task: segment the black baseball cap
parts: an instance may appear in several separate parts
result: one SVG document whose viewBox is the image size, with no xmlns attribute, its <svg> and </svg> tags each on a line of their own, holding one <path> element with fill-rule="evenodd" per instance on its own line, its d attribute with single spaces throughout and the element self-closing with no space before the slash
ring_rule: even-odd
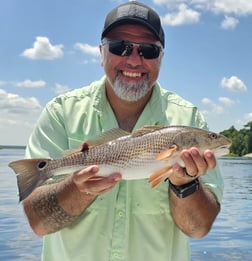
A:
<svg viewBox="0 0 252 261">
<path fill-rule="evenodd" d="M 125 24 L 137 24 L 142 25 L 148 28 L 157 38 L 161 42 L 164 48 L 165 42 L 165 38 L 159 15 L 155 11 L 149 7 L 139 2 L 135 1 L 132 1 L 122 4 L 115 8 L 110 11 L 106 17 L 102 33 L 101 40 L 105 37 L 107 33 L 117 26 Z"/>
</svg>

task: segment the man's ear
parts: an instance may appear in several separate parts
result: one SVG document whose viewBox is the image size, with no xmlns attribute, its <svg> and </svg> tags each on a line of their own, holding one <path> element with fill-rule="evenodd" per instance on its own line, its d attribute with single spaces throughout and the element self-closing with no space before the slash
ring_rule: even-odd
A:
<svg viewBox="0 0 252 261">
<path fill-rule="evenodd" d="M 101 57 L 101 65 L 103 68 L 104 54 L 104 49 L 101 43 L 99 46 L 99 49 Z"/>
</svg>

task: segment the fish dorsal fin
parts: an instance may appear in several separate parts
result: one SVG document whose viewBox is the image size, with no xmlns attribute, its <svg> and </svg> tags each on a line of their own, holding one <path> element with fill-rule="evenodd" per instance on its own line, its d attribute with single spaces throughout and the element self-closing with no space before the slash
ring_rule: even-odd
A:
<svg viewBox="0 0 252 261">
<path fill-rule="evenodd" d="M 78 148 L 76 149 L 62 151 L 64 152 L 61 154 L 63 154 L 63 158 L 72 156 L 77 153 L 79 153 L 83 150 L 80 148 Z"/>
<path fill-rule="evenodd" d="M 66 157 L 72 156 L 74 154 L 82 152 L 91 148 L 99 146 L 116 139 L 120 138 L 124 136 L 130 135 L 130 133 L 119 128 L 114 128 L 112 129 L 111 129 L 102 133 L 102 134 L 96 136 L 84 142 L 79 148 L 71 150 L 67 150 L 63 152 L 63 156 Z M 84 148 L 83 146 L 84 143 Z"/>
<path fill-rule="evenodd" d="M 89 148 L 92 147 L 94 147 L 105 144 L 106 143 L 122 137 L 125 136 L 130 135 L 130 133 L 126 131 L 119 128 L 115 128 L 108 130 L 97 136 L 93 137 L 93 138 L 86 141 L 88 144 Z"/>
<path fill-rule="evenodd" d="M 140 136 L 156 131 L 164 128 L 166 126 L 160 125 L 146 125 L 138 129 L 131 134 L 132 137 L 136 137 Z"/>
</svg>

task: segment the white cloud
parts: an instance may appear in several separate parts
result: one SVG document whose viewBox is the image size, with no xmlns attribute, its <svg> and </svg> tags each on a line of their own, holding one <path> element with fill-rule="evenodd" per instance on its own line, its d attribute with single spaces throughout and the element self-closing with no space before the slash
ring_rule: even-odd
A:
<svg viewBox="0 0 252 261">
<path fill-rule="evenodd" d="M 252 112 L 246 114 L 245 113 L 244 118 L 247 122 L 252 121 Z"/>
<path fill-rule="evenodd" d="M 169 12 L 161 18 L 163 24 L 172 25 L 172 26 L 186 24 L 198 23 L 200 20 L 201 13 L 211 12 L 215 14 L 221 15 L 221 14 L 225 15 L 225 19 L 222 21 L 221 26 L 224 29 L 230 29 L 234 28 L 238 25 L 239 21 L 237 17 L 252 14 L 252 1 L 250 0 L 194 0 L 153 0 L 154 4 L 160 6 L 164 6 Z"/>
<path fill-rule="evenodd" d="M 230 13 L 237 15 L 244 15 L 251 14 L 252 12 L 252 1 L 248 0 L 238 0 L 240 1 L 234 0 L 212 0 L 211 3 L 211 8 L 215 11 L 219 13 L 232 14 Z"/>
<path fill-rule="evenodd" d="M 201 104 L 207 105 L 211 105 L 213 102 L 208 98 L 203 98 L 201 102 L 203 103 Z"/>
<path fill-rule="evenodd" d="M 220 114 L 224 113 L 224 111 L 223 107 L 215 103 L 210 99 L 205 97 L 201 100 L 202 104 L 209 107 L 209 110 L 205 110 L 204 113 L 206 115 L 211 113 Z"/>
<path fill-rule="evenodd" d="M 70 89 L 67 85 L 63 85 L 56 83 L 55 86 L 55 92 L 57 95 L 65 93 L 69 91 L 70 91 Z"/>
<path fill-rule="evenodd" d="M 168 1 L 166 0 L 153 0 L 154 3 L 158 5 L 166 4 Z"/>
<path fill-rule="evenodd" d="M 212 112 L 216 114 L 223 114 L 224 112 L 224 110 L 222 106 L 214 104 L 212 107 Z"/>
<path fill-rule="evenodd" d="M 244 127 L 247 123 L 252 121 L 252 112 L 248 113 L 247 113 L 243 115 L 244 116 L 239 119 L 235 121 L 236 125 L 237 130 L 238 129 L 240 129 L 244 128 Z"/>
<path fill-rule="evenodd" d="M 226 29 L 233 29 L 238 25 L 239 21 L 237 18 L 229 16 L 225 16 L 225 18 L 222 22 L 221 24 L 221 28 Z"/>
<path fill-rule="evenodd" d="M 76 49 L 81 50 L 83 53 L 88 54 L 94 56 L 100 56 L 100 54 L 99 47 L 97 46 L 92 46 L 88 44 L 76 43 L 75 46 Z"/>
<path fill-rule="evenodd" d="M 46 82 L 41 80 L 36 81 L 32 81 L 29 79 L 26 80 L 21 82 L 19 82 L 16 84 L 18 88 L 19 87 L 34 88 L 40 88 L 45 86 L 46 84 Z"/>
<path fill-rule="evenodd" d="M 218 100 L 223 104 L 226 106 L 228 106 L 228 107 L 233 105 L 235 102 L 229 98 L 227 97 L 219 97 L 219 99 Z"/>
<path fill-rule="evenodd" d="M 95 64 L 101 62 L 99 61 L 101 60 L 97 59 L 91 58 L 93 59 L 84 59 L 81 63 L 86 65 L 87 64 Z"/>
<path fill-rule="evenodd" d="M 0 108 L 1 114 L 6 115 L 6 113 L 9 114 L 23 114 L 25 115 L 31 111 L 39 111 L 41 110 L 41 106 L 39 102 L 36 98 L 32 97 L 27 97 L 29 98 L 22 97 L 17 94 L 9 93 L 2 89 L 0 89 Z"/>
<path fill-rule="evenodd" d="M 232 91 L 242 92 L 246 92 L 247 91 L 247 87 L 242 80 L 241 80 L 237 77 L 235 76 L 233 76 L 229 78 L 224 77 L 221 82 L 221 86 L 224 88 L 226 88 Z"/>
<path fill-rule="evenodd" d="M 0 144 L 19 145 L 25 145 L 37 119 L 41 113 L 42 107 L 37 99 L 33 97 L 23 97 L 13 93 L 9 93 L 2 89 L 0 89 L 0 134 L 1 132 L 0 140 Z"/>
<path fill-rule="evenodd" d="M 172 0 L 155 0 L 155 1 L 158 5 L 159 1 L 162 4 L 167 3 L 165 4 L 176 3 L 180 3 L 182 2 L 187 4 L 195 8 L 201 9 L 205 11 L 205 10 L 209 10 L 215 13 L 229 14 L 238 15 L 238 16 L 250 14 L 252 13 L 252 1 L 248 0 L 186 0 L 182 1 Z"/>
<path fill-rule="evenodd" d="M 180 4 L 178 7 L 178 12 L 169 13 L 167 14 L 163 17 L 161 17 L 162 23 L 167 25 L 176 26 L 184 24 L 192 24 L 197 23 L 200 19 L 200 13 L 192 9 L 188 8 L 186 4 Z"/>
<path fill-rule="evenodd" d="M 62 57 L 63 55 L 63 50 L 62 52 L 63 46 L 64 45 L 52 45 L 47 37 L 44 37 L 38 36 L 33 44 L 33 48 L 28 49 L 24 50 L 22 54 L 21 55 L 27 58 L 36 60 L 35 59 L 51 60 Z"/>
</svg>

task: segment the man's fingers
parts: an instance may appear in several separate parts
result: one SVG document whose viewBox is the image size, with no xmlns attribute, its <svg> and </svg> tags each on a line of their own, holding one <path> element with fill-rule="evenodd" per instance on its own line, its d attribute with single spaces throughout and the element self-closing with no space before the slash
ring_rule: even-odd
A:
<svg viewBox="0 0 252 261">
<path fill-rule="evenodd" d="M 209 169 L 212 169 L 216 167 L 216 159 L 213 152 L 210 150 L 206 150 L 202 155 L 197 148 L 191 148 L 187 150 L 183 150 L 181 153 L 181 159 L 183 160 L 184 164 L 184 168 L 179 166 L 178 164 L 173 165 L 173 175 L 171 175 L 170 179 L 173 184 L 183 184 L 192 178 L 201 176 L 205 174 Z"/>
<path fill-rule="evenodd" d="M 208 150 L 207 149 L 204 153 L 204 156 L 207 163 L 209 169 L 214 169 L 216 166 L 217 162 L 215 157 L 212 151 Z"/>
<path fill-rule="evenodd" d="M 99 195 L 110 189 L 115 186 L 116 183 L 122 179 L 120 178 L 122 178 L 120 173 L 114 173 L 108 176 L 100 176 L 96 174 L 99 172 L 99 167 L 94 165 L 95 166 L 90 166 L 84 169 L 73 174 L 73 181 L 79 190 L 80 192 L 84 192 L 89 194 L 98 195 Z"/>
<path fill-rule="evenodd" d="M 98 166 L 94 165 L 95 166 L 90 166 L 79 171 L 74 173 L 73 176 L 73 180 L 75 184 L 76 182 L 76 184 L 84 182 L 90 178 L 96 175 L 96 172 L 97 174 L 99 170 Z"/>
<path fill-rule="evenodd" d="M 196 149 L 194 150 L 185 150 L 181 152 L 181 157 L 185 164 L 186 169 L 187 173 L 191 176 L 196 176 L 198 175 L 200 171 L 199 166 L 202 170 L 202 167 L 204 164 L 201 159 L 199 154 L 197 150 Z M 206 162 L 205 165 L 206 167 Z"/>
<path fill-rule="evenodd" d="M 96 178 L 97 177 L 92 177 L 85 182 L 83 184 L 83 188 L 80 190 L 83 192 L 87 192 L 87 191 L 91 194 L 98 195 L 102 194 L 107 191 L 114 187 L 117 183 L 117 182 L 121 180 L 121 174 L 117 173 L 114 173 L 110 175 L 109 176 Z"/>
</svg>

